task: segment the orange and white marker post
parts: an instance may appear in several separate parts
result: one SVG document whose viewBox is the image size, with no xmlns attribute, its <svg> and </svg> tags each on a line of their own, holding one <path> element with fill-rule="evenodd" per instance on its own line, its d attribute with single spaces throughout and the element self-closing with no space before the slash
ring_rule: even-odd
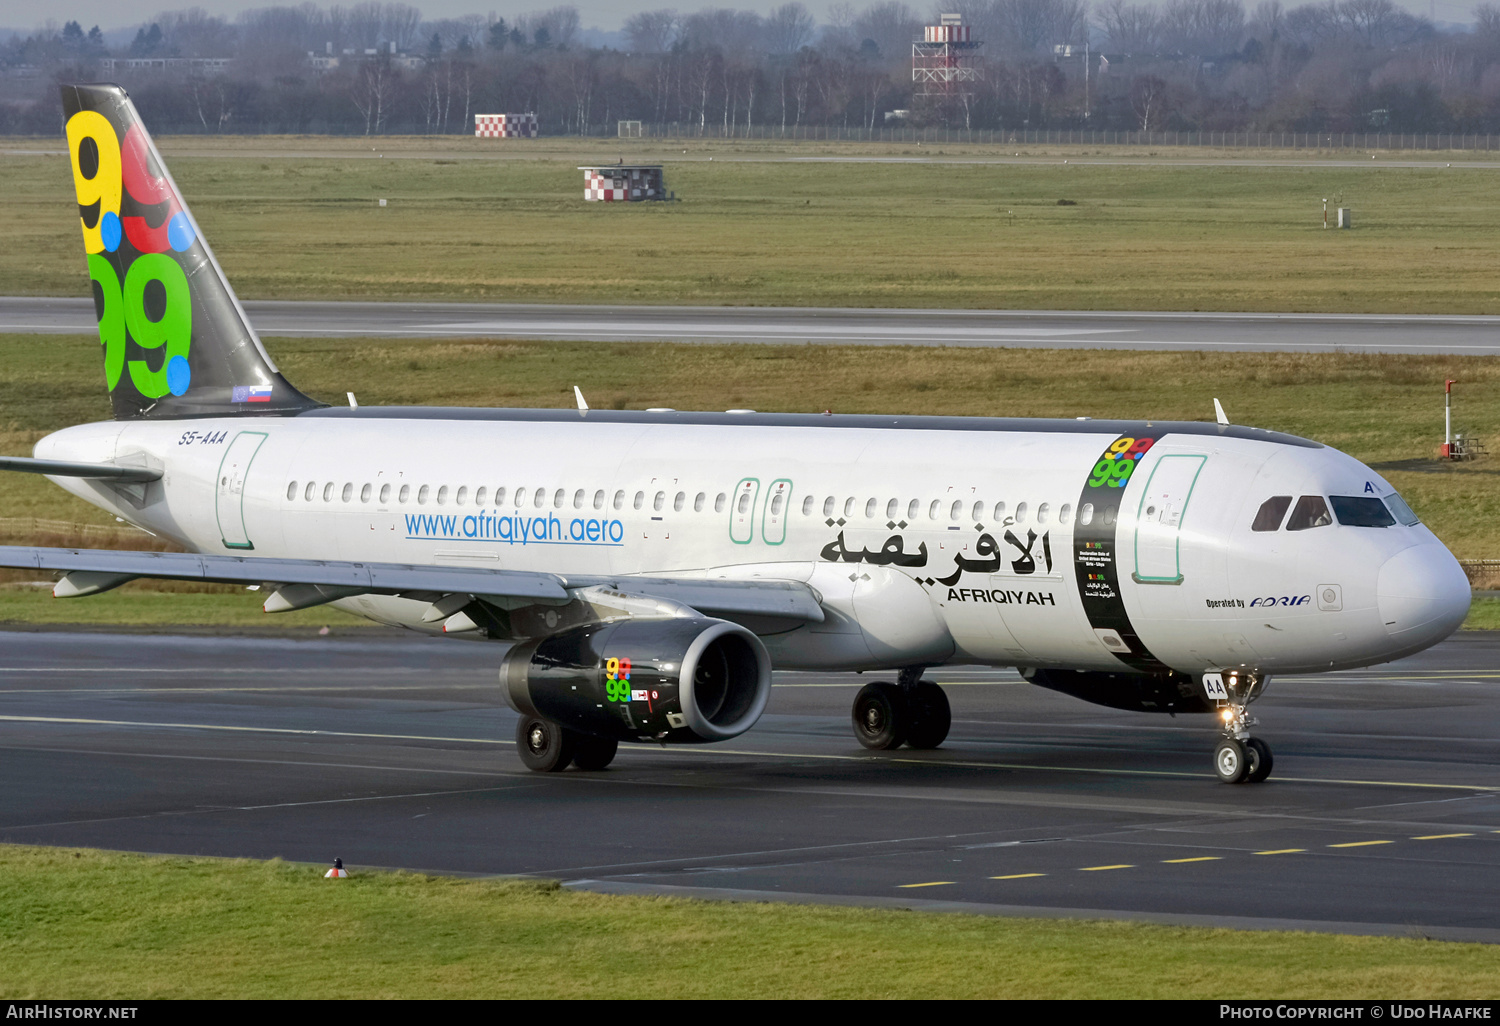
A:
<svg viewBox="0 0 1500 1026">
<path fill-rule="evenodd" d="M 341 858 L 336 858 L 332 867 L 324 874 L 324 878 L 329 879 L 341 879 L 346 878 L 350 875 L 344 867 Z"/>
</svg>

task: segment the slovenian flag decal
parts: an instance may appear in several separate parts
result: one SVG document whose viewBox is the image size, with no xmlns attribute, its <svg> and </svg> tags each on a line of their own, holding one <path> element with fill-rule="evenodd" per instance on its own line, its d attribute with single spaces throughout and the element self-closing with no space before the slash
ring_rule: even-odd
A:
<svg viewBox="0 0 1500 1026">
<path fill-rule="evenodd" d="M 253 402 L 270 402 L 272 393 L 272 385 L 259 385 L 255 386 L 234 386 L 231 399 L 232 403 Z"/>
</svg>

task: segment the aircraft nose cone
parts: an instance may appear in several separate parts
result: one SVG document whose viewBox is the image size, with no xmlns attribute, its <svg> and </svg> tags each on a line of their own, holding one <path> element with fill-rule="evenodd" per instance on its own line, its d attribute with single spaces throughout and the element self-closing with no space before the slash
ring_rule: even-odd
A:
<svg viewBox="0 0 1500 1026">
<path fill-rule="evenodd" d="M 1377 607 L 1387 632 L 1404 643 L 1435 644 L 1460 626 L 1469 611 L 1471 591 L 1467 577 L 1459 563 L 1446 548 L 1439 544 L 1423 544 L 1406 549 L 1389 558 L 1380 568 L 1377 581 Z"/>
</svg>

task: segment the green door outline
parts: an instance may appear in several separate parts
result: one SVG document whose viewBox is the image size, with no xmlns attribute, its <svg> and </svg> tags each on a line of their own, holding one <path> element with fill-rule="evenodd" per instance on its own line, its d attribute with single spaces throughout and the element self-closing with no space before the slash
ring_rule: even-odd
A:
<svg viewBox="0 0 1500 1026">
<path fill-rule="evenodd" d="M 767 545 L 780 545 L 784 543 L 786 535 L 786 523 L 791 511 L 792 483 L 789 479 L 781 478 L 773 481 L 769 487 L 766 508 L 762 515 L 762 538 Z"/>
<path fill-rule="evenodd" d="M 736 544 L 748 544 L 754 539 L 754 524 L 760 487 L 759 478 L 748 477 L 743 479 L 737 484 L 730 503 L 730 538 Z"/>
<path fill-rule="evenodd" d="M 215 479 L 216 517 L 223 545 L 228 549 L 253 550 L 254 546 L 248 536 L 244 521 L 244 491 L 251 463 L 268 436 L 265 432 L 242 431 L 237 434 L 226 449 Z"/>
<path fill-rule="evenodd" d="M 1137 513 L 1133 548 L 1135 563 L 1132 579 L 1138 583 L 1167 584 L 1180 584 L 1183 579 L 1180 564 L 1180 532 L 1192 494 L 1207 458 L 1200 454 L 1165 454 L 1160 457 L 1153 469 L 1141 497 Z M 1187 480 L 1187 490 L 1178 507 L 1176 521 L 1172 526 L 1173 573 L 1167 575 L 1150 575 L 1141 573 L 1140 554 L 1140 535 L 1147 502 L 1150 498 L 1159 473 L 1170 465 L 1170 474 L 1178 475 Z M 1196 461 L 1196 465 L 1190 468 L 1183 464 L 1174 461 Z M 1190 469 L 1191 477 L 1186 477 Z"/>
</svg>

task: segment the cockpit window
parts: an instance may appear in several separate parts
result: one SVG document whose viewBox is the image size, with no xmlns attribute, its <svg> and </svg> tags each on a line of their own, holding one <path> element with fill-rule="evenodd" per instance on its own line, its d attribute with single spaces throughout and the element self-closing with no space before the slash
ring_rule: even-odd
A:
<svg viewBox="0 0 1500 1026">
<path fill-rule="evenodd" d="M 1297 531 L 1330 525 L 1332 521 L 1327 505 L 1321 496 L 1305 495 L 1298 499 L 1285 526 L 1288 531 Z"/>
<path fill-rule="evenodd" d="M 1419 519 L 1406 502 L 1396 492 L 1386 497 L 1385 502 L 1398 522 L 1406 526 L 1412 526 L 1419 523 Z"/>
<path fill-rule="evenodd" d="M 1273 532 L 1278 529 L 1286 512 L 1292 501 L 1292 496 L 1274 496 L 1261 505 L 1252 524 L 1252 530 L 1256 532 Z"/>
<path fill-rule="evenodd" d="M 1350 526 L 1383 528 L 1395 525 L 1395 519 L 1390 511 L 1380 499 L 1372 497 L 1356 496 L 1335 496 L 1329 498 L 1338 521 L 1341 525 Z"/>
</svg>

